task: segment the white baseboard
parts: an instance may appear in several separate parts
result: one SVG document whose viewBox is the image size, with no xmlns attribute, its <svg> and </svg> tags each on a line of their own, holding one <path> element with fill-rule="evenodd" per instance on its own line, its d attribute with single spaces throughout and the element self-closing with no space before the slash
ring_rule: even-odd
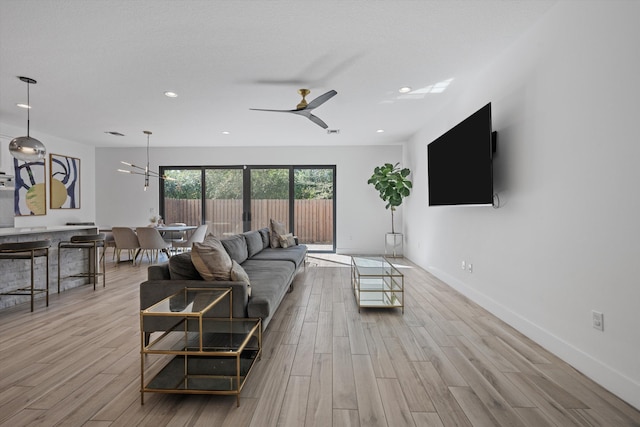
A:
<svg viewBox="0 0 640 427">
<path fill-rule="evenodd" d="M 640 410 L 640 384 L 608 365 L 594 358 L 580 349 L 565 341 L 480 292 L 468 286 L 458 279 L 430 265 L 426 270 L 459 292 L 493 314 L 572 366 L 579 371 L 609 391 L 636 408 Z"/>
</svg>

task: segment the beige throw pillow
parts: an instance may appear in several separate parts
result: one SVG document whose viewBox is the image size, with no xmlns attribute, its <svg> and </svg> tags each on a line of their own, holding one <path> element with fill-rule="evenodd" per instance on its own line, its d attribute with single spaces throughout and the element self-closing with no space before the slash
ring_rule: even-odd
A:
<svg viewBox="0 0 640 427">
<path fill-rule="evenodd" d="M 291 246 L 295 246 L 295 239 L 292 233 L 289 233 L 281 235 L 279 241 L 282 248 L 287 248 Z"/>
<path fill-rule="evenodd" d="M 272 248 L 277 248 L 281 247 L 280 240 L 280 236 L 286 233 L 285 225 L 283 223 L 270 219 L 270 244 Z"/>
<path fill-rule="evenodd" d="M 191 254 L 191 259 L 194 266 L 203 279 L 208 281 L 217 280 L 231 280 L 232 261 L 219 239 L 215 238 L 212 234 L 209 234 L 202 243 L 193 243 Z"/>
<path fill-rule="evenodd" d="M 251 285 L 250 280 L 246 272 L 241 265 L 234 260 L 232 260 L 231 279 L 233 281 L 241 281 L 247 283 L 247 294 L 250 298 L 251 294 Z"/>
</svg>

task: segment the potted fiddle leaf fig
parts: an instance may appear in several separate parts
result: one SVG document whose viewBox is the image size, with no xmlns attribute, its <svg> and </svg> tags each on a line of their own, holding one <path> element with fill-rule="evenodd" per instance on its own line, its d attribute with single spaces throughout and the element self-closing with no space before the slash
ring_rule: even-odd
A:
<svg viewBox="0 0 640 427">
<path fill-rule="evenodd" d="M 366 183 L 374 185 L 375 189 L 379 191 L 379 196 L 386 204 L 385 208 L 391 210 L 392 229 L 391 233 L 395 235 L 394 220 L 393 214 L 397 207 L 401 205 L 404 198 L 409 196 L 412 188 L 412 182 L 406 177 L 412 172 L 407 168 L 400 168 L 398 163 L 394 164 L 386 163 L 382 166 L 376 167 L 372 176 Z"/>
</svg>

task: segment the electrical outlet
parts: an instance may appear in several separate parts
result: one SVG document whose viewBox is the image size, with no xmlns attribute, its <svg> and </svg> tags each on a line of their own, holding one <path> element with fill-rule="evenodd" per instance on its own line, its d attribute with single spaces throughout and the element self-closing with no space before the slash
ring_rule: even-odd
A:
<svg viewBox="0 0 640 427">
<path fill-rule="evenodd" d="M 473 273 L 473 265 L 472 263 L 468 263 L 468 269 L 469 273 Z"/>
<path fill-rule="evenodd" d="M 604 322 L 603 313 L 593 310 L 592 311 L 592 322 L 593 328 L 598 329 L 596 330 L 604 331 Z"/>
<path fill-rule="evenodd" d="M 461 263 L 461 268 L 462 270 L 466 270 L 466 262 L 463 260 Z"/>
</svg>

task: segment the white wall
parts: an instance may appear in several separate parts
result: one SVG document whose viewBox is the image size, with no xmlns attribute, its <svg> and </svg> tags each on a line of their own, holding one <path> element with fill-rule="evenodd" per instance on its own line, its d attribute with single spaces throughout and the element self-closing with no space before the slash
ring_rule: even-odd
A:
<svg viewBox="0 0 640 427">
<path fill-rule="evenodd" d="M 23 216 L 15 217 L 15 227 L 21 227 L 56 225 L 63 225 L 69 222 L 87 222 L 95 220 L 95 148 L 79 143 L 61 139 L 56 137 L 40 133 L 32 128 L 30 134 L 35 138 L 39 139 L 45 146 L 47 151 L 45 171 L 47 186 L 46 215 L 32 216 Z M 49 157 L 50 153 L 80 158 L 81 197 L 79 209 L 51 209 L 49 202 Z M 13 158 L 8 149 L 9 144 L 12 139 L 26 134 L 26 123 L 24 128 L 18 128 L 0 123 L 0 170 L 14 176 Z"/>
<path fill-rule="evenodd" d="M 402 160 L 402 145 L 385 146 L 311 147 L 173 148 L 154 148 L 150 150 L 151 167 L 157 171 L 159 166 L 218 165 L 336 165 L 337 186 L 336 191 L 337 253 L 384 253 L 384 233 L 390 230 L 390 212 L 386 210 L 375 189 L 366 183 L 375 167 L 387 162 L 395 163 Z M 99 148 L 96 153 L 100 160 L 96 169 L 98 198 L 97 202 L 98 222 L 104 225 L 138 226 L 147 224 L 151 207 L 158 211 L 159 192 L 157 180 L 151 181 L 151 186 L 147 193 L 143 191 L 143 176 L 118 173 L 122 160 L 141 165 L 146 164 L 145 149 L 115 149 Z M 396 226 L 401 227 L 403 217 L 396 214 Z"/>
<path fill-rule="evenodd" d="M 636 407 L 640 409 L 640 289 L 637 264 L 640 253 L 640 181 L 638 127 L 640 116 L 640 26 L 640 2 L 606 2 L 563 2 L 552 8 L 543 20 L 486 69 L 477 72 L 472 80 L 456 81 L 455 98 L 414 137 L 404 155 L 414 174 L 414 195 L 404 207 L 408 257 L 472 298 Z M 503 206 L 498 209 L 474 207 L 427 207 L 426 144 L 489 101 L 493 102 L 493 128 L 499 132 L 498 153 L 494 162 L 496 184 Z M 604 333 L 592 328 L 591 310 L 604 312 Z M 473 273 L 461 271 L 461 260 L 474 263 Z"/>
</svg>

